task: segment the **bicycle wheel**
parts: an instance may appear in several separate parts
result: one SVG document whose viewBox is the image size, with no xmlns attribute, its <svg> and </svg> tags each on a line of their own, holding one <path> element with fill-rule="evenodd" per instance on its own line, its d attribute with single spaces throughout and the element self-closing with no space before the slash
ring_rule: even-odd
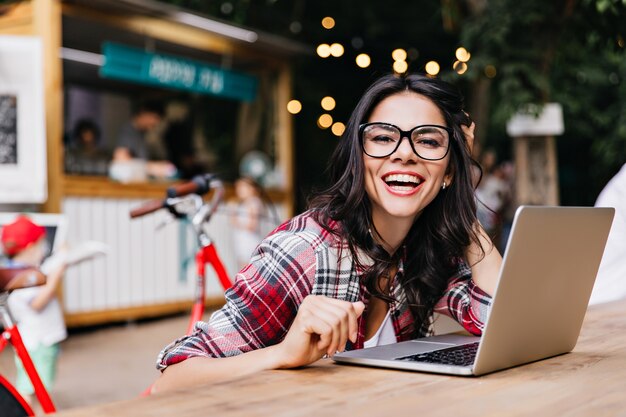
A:
<svg viewBox="0 0 626 417">
<path fill-rule="evenodd" d="M 3 417 L 17 417 L 34 416 L 34 413 L 28 404 L 12 385 L 0 374 L 0 409 Z"/>
</svg>

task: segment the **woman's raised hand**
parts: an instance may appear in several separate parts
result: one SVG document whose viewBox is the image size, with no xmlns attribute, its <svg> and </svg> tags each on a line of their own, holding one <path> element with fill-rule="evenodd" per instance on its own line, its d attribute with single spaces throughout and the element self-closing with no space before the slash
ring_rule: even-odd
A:
<svg viewBox="0 0 626 417">
<path fill-rule="evenodd" d="M 472 155 L 474 143 L 474 136 L 475 124 L 472 120 L 470 127 L 462 124 L 461 128 L 465 137 L 468 151 L 470 155 Z"/>
<path fill-rule="evenodd" d="M 277 354 L 280 355 L 279 368 L 290 368 L 308 365 L 322 358 L 325 354 L 332 355 L 336 352 L 344 350 L 348 340 L 354 343 L 357 337 L 358 327 L 358 319 L 364 311 L 364 305 L 361 301 L 353 303 L 322 296 L 309 295 L 304 299 L 292 324 L 284 340 L 276 346 Z"/>
</svg>

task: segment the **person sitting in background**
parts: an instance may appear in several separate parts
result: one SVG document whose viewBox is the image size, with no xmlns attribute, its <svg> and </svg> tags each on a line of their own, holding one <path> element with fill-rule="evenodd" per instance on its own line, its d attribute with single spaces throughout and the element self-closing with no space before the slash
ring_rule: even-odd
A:
<svg viewBox="0 0 626 417">
<path fill-rule="evenodd" d="M 626 298 L 626 262 L 625 258 L 626 252 L 626 163 L 621 169 L 606 185 L 599 195 L 595 203 L 595 207 L 615 207 L 615 214 L 595 283 L 590 299 L 590 304 L 603 303 Z"/>
<path fill-rule="evenodd" d="M 420 75 L 397 76 L 390 73 L 376 81 L 363 95 L 349 119 L 346 129 L 330 161 L 331 186 L 311 200 L 310 209 L 279 226 L 258 245 L 248 265 L 238 273 L 233 287 L 225 292 L 226 304 L 205 322 L 198 322 L 192 334 L 175 341 L 163 349 L 157 360 L 157 368 L 163 372 L 153 386 L 153 393 L 240 377 L 266 369 L 299 368 L 339 351 L 388 344 L 430 334 L 435 311 L 453 317 L 469 332 L 480 336 L 488 314 L 502 258 L 476 218 L 472 168 L 476 163 L 471 157 L 473 123 L 463 108 L 463 98 L 455 88 L 441 80 Z"/>
<path fill-rule="evenodd" d="M 113 153 L 113 161 L 123 161 L 133 159 L 149 160 L 149 154 L 146 139 L 146 134 L 156 129 L 162 121 L 164 114 L 164 107 L 162 103 L 154 101 L 146 101 L 139 104 L 132 116 L 131 120 L 123 126 L 119 135 L 118 141 Z"/>
<path fill-rule="evenodd" d="M 132 118 L 121 130 L 118 141 L 113 153 L 113 163 L 129 163 L 134 160 L 138 160 L 145 163 L 146 175 L 159 178 L 170 178 L 176 176 L 176 169 L 172 163 L 166 160 L 151 155 L 147 140 L 147 135 L 154 132 L 163 120 L 165 110 L 163 103 L 156 101 L 145 101 L 140 103 L 133 114 Z"/>
<path fill-rule="evenodd" d="M 9 307 L 19 327 L 24 344 L 45 386 L 49 391 L 55 379 L 59 352 L 59 343 L 68 337 L 61 307 L 56 292 L 60 284 L 66 268 L 65 262 L 61 262 L 52 270 L 41 269 L 47 276 L 45 285 L 20 289 L 11 292 L 8 301 Z M 2 228 L 0 239 L 4 254 L 9 258 L 4 266 L 12 267 L 31 266 L 40 267 L 44 257 L 48 253 L 45 228 L 34 223 L 26 216 L 20 215 L 13 221 Z M 20 359 L 16 355 L 15 360 L 17 372 L 16 387 L 23 397 L 33 402 L 34 398 L 34 389 L 24 369 Z"/>
<path fill-rule="evenodd" d="M 76 124 L 72 132 L 70 139 L 66 145 L 64 162 L 66 172 L 74 174 L 95 174 L 106 175 L 109 156 L 107 152 L 99 147 L 101 138 L 100 129 L 96 123 L 90 119 L 80 119 Z"/>
</svg>

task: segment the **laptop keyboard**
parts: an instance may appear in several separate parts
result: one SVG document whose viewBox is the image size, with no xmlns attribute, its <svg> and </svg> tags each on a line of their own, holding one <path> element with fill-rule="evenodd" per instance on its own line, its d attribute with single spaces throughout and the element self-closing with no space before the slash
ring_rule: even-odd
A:
<svg viewBox="0 0 626 417">
<path fill-rule="evenodd" d="M 473 365 L 479 344 L 479 342 L 475 342 L 469 344 L 457 346 L 408 356 L 397 358 L 397 360 L 415 362 L 421 362 L 450 365 L 463 366 Z"/>
</svg>

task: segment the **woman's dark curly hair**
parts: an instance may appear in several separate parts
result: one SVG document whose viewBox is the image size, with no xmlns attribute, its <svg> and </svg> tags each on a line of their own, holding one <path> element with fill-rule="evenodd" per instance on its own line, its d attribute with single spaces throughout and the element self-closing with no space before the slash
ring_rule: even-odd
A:
<svg viewBox="0 0 626 417">
<path fill-rule="evenodd" d="M 310 202 L 316 220 L 324 226 L 330 219 L 340 221 L 343 229 L 335 233 L 347 240 L 352 257 L 359 263 L 358 251 L 362 251 L 376 262 L 366 268 L 361 280 L 371 294 L 389 302 L 395 301 L 381 291 L 378 278 L 389 274 L 400 258 L 405 256 L 404 271 L 401 282 L 415 320 L 415 335 L 423 335 L 428 329 L 434 306 L 443 294 L 449 278 L 455 273 L 459 259 L 464 258 L 464 250 L 473 241 L 481 247 L 474 227 L 477 221 L 473 177 L 480 172 L 480 165 L 471 157 L 461 125 L 471 125 L 471 120 L 463 108 L 463 98 L 456 88 L 441 80 L 414 74 L 405 76 L 386 75 L 376 81 L 362 96 L 350 118 L 343 136 L 330 161 L 331 186 L 314 197 Z M 363 152 L 358 133 L 359 125 L 368 121 L 375 107 L 385 98 L 404 92 L 413 92 L 428 98 L 441 110 L 447 126 L 453 130 L 450 147 L 447 171 L 453 178 L 450 186 L 440 192 L 415 221 L 404 241 L 404 250 L 399 250 L 394 254 L 389 254 L 374 241 L 369 230 L 375 230 L 371 218 L 371 203 L 365 191 Z"/>
</svg>

